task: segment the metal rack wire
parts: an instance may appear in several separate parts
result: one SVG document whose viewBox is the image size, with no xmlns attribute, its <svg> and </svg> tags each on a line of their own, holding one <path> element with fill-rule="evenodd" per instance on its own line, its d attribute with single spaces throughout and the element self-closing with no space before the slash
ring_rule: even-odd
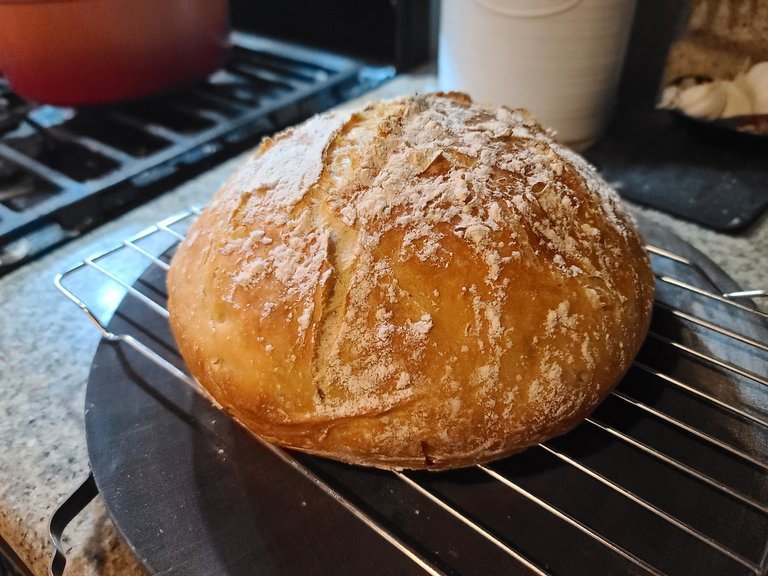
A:
<svg viewBox="0 0 768 576">
<path fill-rule="evenodd" d="M 631 507 L 647 527 L 669 532 L 670 541 L 687 544 L 677 554 L 713 554 L 727 573 L 768 575 L 768 342 L 768 315 L 740 300 L 765 294 L 758 291 L 722 293 L 705 269 L 696 262 L 661 247 L 649 245 L 658 287 L 654 315 L 671 319 L 659 325 L 655 318 L 646 343 L 628 377 L 578 429 L 580 436 L 599 435 L 621 454 L 632 454 L 633 476 L 578 451 L 580 440 L 555 439 L 530 450 L 534 457 L 548 459 L 576 483 L 588 483 L 600 492 L 600 501 Z M 129 334 L 110 332 L 97 304 L 78 297 L 76 276 L 87 271 L 138 301 L 164 320 L 169 314 L 158 297 L 135 283 L 136 278 L 117 269 L 129 256 L 137 260 L 139 270 L 150 265 L 167 272 L 171 248 L 181 239 L 200 210 L 196 208 L 165 219 L 111 249 L 89 258 L 56 278 L 56 286 L 89 317 L 106 339 L 128 346 L 173 376 L 203 393 L 195 380 L 146 343 Z M 650 545 L 636 546 L 619 525 L 580 510 L 577 503 L 569 502 L 496 464 L 478 465 L 473 470 L 539 510 L 547 519 L 578 533 L 622 562 L 628 572 L 658 575 L 685 571 L 685 559 L 670 560 L 670 552 Z M 396 480 L 514 561 L 521 571 L 537 574 L 563 572 L 538 553 L 532 553 L 483 516 L 466 510 L 432 475 L 410 472 L 392 472 Z M 439 558 L 431 557 L 345 495 L 343 490 L 306 465 L 303 457 L 269 445 L 269 449 L 315 483 L 362 522 L 411 559 L 423 572 L 435 575 L 447 573 Z M 676 502 L 689 491 L 710 495 L 703 511 Z M 702 412 L 681 410 L 680 398 L 703 408 Z M 736 518 L 730 526 L 744 533 L 731 534 L 727 523 Z M 642 423 L 635 427 L 626 425 L 626 420 Z"/>
</svg>

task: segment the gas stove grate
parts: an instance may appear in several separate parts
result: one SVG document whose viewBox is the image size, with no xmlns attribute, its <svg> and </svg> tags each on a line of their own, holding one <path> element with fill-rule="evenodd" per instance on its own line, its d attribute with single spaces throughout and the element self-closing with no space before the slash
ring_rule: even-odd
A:
<svg viewBox="0 0 768 576">
<path fill-rule="evenodd" d="M 710 274 L 696 262 L 662 247 L 647 245 L 657 279 L 657 297 L 650 335 L 628 375 L 603 404 L 574 431 L 505 460 L 447 473 L 400 472 L 378 473 L 360 480 L 355 469 L 269 446 L 282 460 L 321 487 L 332 498 L 413 562 L 414 571 L 431 574 L 496 573 L 571 574 L 620 573 L 645 574 L 768 574 L 768 314 L 735 300 L 739 293 L 723 294 Z M 198 389 L 198 385 L 151 336 L 155 332 L 111 333 L 105 316 L 126 293 L 166 321 L 164 282 L 153 285 L 135 281 L 139 270 L 153 266 L 164 280 L 173 247 L 182 239 L 199 210 L 193 209 L 165 220 L 128 239 L 119 246 L 88 259 L 55 279 L 59 289 L 85 312 L 107 340 L 127 346 L 174 377 Z M 79 298 L 81 287 L 94 285 L 94 277 L 106 290 L 107 297 Z M 397 496 L 399 504 L 381 500 L 383 488 Z M 422 522 L 440 531 L 435 539 Z"/>
<path fill-rule="evenodd" d="M 392 67 L 370 67 L 351 59 L 253 35 L 234 33 L 228 63 L 205 81 L 182 91 L 143 101 L 77 109 L 30 105 L 14 95 L 0 77 L 0 276 L 26 260 L 93 227 L 181 181 L 253 145 L 259 138 L 363 93 L 394 76 Z"/>
</svg>

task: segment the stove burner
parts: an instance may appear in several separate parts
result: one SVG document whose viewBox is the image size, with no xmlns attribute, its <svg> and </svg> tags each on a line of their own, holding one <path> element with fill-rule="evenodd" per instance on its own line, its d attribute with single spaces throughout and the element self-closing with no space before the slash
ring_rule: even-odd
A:
<svg viewBox="0 0 768 576">
<path fill-rule="evenodd" d="M 0 135 L 7 131 L 15 129 L 23 119 L 25 115 L 32 107 L 32 106 L 13 93 L 0 76 Z"/>
<path fill-rule="evenodd" d="M 255 144 L 261 137 L 362 93 L 389 79 L 395 73 L 391 67 L 369 67 L 355 60 L 257 36 L 235 33 L 232 37 L 233 48 L 226 66 L 209 77 L 206 81 L 179 92 L 141 101 L 75 109 L 33 105 L 22 100 L 0 79 L 0 274 L 160 193 L 172 186 Z"/>
</svg>

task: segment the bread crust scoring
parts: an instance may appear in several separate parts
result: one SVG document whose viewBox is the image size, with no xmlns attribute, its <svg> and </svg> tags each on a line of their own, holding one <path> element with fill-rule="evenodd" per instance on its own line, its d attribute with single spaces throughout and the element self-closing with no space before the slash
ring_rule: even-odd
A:
<svg viewBox="0 0 768 576">
<path fill-rule="evenodd" d="M 479 106 L 460 94 L 428 94 L 373 104 L 351 115 L 323 114 L 265 141 L 225 185 L 195 223 L 173 259 L 168 278 L 170 319 L 179 347 L 193 374 L 222 407 L 267 441 L 353 463 L 389 468 L 444 468 L 470 465 L 504 456 L 567 431 L 584 418 L 624 375 L 648 331 L 654 281 L 640 237 L 610 188 L 582 158 L 559 144 L 524 111 Z"/>
</svg>

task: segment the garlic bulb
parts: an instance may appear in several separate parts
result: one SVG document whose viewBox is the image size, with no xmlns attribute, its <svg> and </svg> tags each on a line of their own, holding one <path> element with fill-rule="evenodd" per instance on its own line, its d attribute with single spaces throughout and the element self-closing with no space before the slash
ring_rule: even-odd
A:
<svg viewBox="0 0 768 576">
<path fill-rule="evenodd" d="M 768 114 L 768 61 L 756 63 L 746 74 L 740 74 L 733 80 L 717 80 L 684 88 L 674 85 L 666 87 L 661 96 L 659 106 L 663 108 L 676 108 L 690 116 L 712 120 L 757 114 Z"/>
<path fill-rule="evenodd" d="M 712 119 L 719 118 L 726 107 L 727 99 L 726 91 L 722 87 L 720 82 L 713 82 L 711 83 L 701 84 L 689 87 L 681 91 L 677 99 L 677 106 L 685 113 L 690 116 Z"/>
<path fill-rule="evenodd" d="M 678 96 L 681 90 L 681 88 L 675 85 L 670 85 L 665 88 L 662 92 L 658 106 L 661 108 L 673 109 L 678 107 Z"/>
<path fill-rule="evenodd" d="M 752 103 L 749 90 L 742 82 L 736 81 L 721 81 L 720 84 L 726 96 L 726 104 L 720 116 L 722 118 L 727 118 L 737 116 L 748 115 L 752 113 Z"/>
<path fill-rule="evenodd" d="M 754 65 L 745 75 L 745 81 L 752 93 L 753 109 L 753 114 L 768 114 L 768 60 Z"/>
</svg>

